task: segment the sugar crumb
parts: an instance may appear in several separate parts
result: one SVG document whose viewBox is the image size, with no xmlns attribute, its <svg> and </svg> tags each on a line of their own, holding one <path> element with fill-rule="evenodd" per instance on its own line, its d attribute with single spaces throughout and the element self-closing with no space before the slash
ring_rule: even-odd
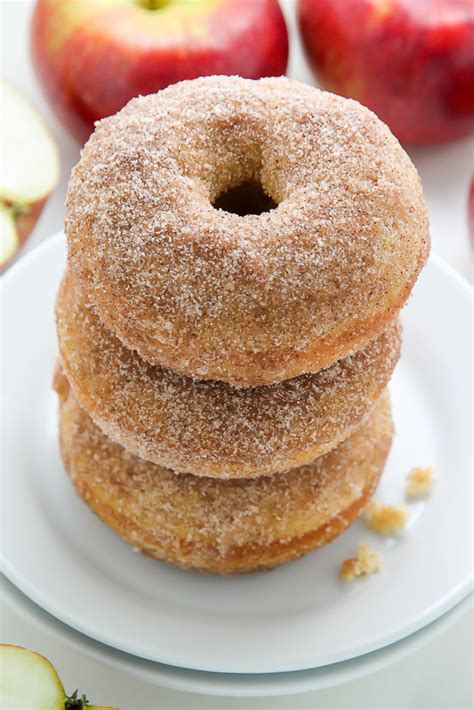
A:
<svg viewBox="0 0 474 710">
<path fill-rule="evenodd" d="M 344 560 L 341 566 L 340 574 L 343 581 L 353 581 L 356 577 L 369 575 L 380 571 L 381 565 L 380 555 L 368 544 L 364 544 L 359 546 L 355 557 Z"/>
<path fill-rule="evenodd" d="M 431 492 L 433 484 L 434 469 L 431 465 L 426 467 L 415 467 L 407 474 L 407 481 L 405 489 L 405 497 L 408 499 L 414 499 L 426 496 Z"/>
<path fill-rule="evenodd" d="M 371 500 L 365 509 L 365 520 L 370 529 L 382 535 L 391 535 L 399 533 L 405 528 L 407 522 L 408 516 L 406 509 L 401 505 L 383 505 L 373 500 Z"/>
</svg>

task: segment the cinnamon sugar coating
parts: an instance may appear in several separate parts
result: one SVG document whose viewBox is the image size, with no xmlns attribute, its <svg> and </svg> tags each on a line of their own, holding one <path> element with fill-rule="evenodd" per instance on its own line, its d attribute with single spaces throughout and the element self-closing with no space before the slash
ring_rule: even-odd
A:
<svg viewBox="0 0 474 710">
<path fill-rule="evenodd" d="M 254 81 L 233 77 L 207 77 L 177 84 L 154 95 L 134 99 L 115 116 L 100 121 L 71 176 L 67 198 L 66 225 L 69 265 L 88 291 L 102 321 L 125 343 L 149 362 L 192 377 L 225 381 L 237 387 L 275 383 L 327 367 L 374 339 L 403 306 L 426 259 L 429 246 L 428 220 L 420 182 L 413 164 L 389 130 L 374 114 L 358 103 L 284 78 Z M 248 180 L 257 181 L 278 207 L 258 215 L 241 216 L 212 207 L 219 194 Z"/>
<path fill-rule="evenodd" d="M 342 532 L 357 515 L 377 485 L 391 444 L 392 428 L 388 398 L 385 394 L 376 406 L 372 415 L 355 434 L 335 449 L 311 464 L 285 474 L 249 480 L 225 481 L 183 474 L 177 475 L 169 470 L 138 459 L 107 438 L 78 405 L 64 377 L 58 372 L 55 383 L 61 399 L 60 428 L 60 444 L 66 468 L 77 493 L 103 521 L 141 552 L 177 565 L 223 574 L 233 574 L 278 566 L 328 542 Z"/>
<path fill-rule="evenodd" d="M 135 353 L 124 346 L 100 321 L 75 278 L 67 272 L 59 290 L 56 309 L 58 337 L 62 365 L 79 402 L 93 420 L 111 439 L 142 458 L 178 471 L 221 478 L 247 478 L 278 473 L 306 463 L 327 452 L 354 431 L 368 414 L 390 378 L 400 353 L 400 324 L 392 323 L 377 339 L 355 354 L 314 375 L 307 375 L 270 386 L 246 389 L 236 389 L 222 382 L 196 381 L 146 363 Z"/>
</svg>

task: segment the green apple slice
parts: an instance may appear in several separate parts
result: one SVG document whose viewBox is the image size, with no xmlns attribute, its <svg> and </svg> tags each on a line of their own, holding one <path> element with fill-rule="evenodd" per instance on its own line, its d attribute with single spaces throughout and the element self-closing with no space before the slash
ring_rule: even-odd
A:
<svg viewBox="0 0 474 710">
<path fill-rule="evenodd" d="M 70 697 L 66 696 L 62 683 L 56 671 L 49 660 L 37 653 L 21 647 L 8 645 L 0 645 L 0 710 L 120 710 L 103 706 L 90 705 L 84 696 L 78 697 L 77 691 Z"/>
<path fill-rule="evenodd" d="M 42 656 L 27 649 L 5 645 L 0 648 L 0 707 L 4 710 L 64 710 L 65 704 L 65 694 L 63 686 L 56 671 L 50 662 Z"/>
<path fill-rule="evenodd" d="M 30 204 L 45 198 L 55 189 L 59 176 L 59 157 L 56 145 L 47 127 L 34 107 L 4 80 L 0 80 L 0 104 L 2 108 L 2 116 L 0 142 L 2 157 L 0 167 L 0 200 L 10 203 Z"/>
</svg>

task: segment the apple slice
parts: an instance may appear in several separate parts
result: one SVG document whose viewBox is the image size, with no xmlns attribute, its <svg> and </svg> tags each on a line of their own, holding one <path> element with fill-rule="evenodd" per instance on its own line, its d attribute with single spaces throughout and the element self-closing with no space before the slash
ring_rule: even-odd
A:
<svg viewBox="0 0 474 710">
<path fill-rule="evenodd" d="M 56 671 L 49 660 L 37 653 L 24 648 L 8 645 L 0 645 L 0 707 L 4 710 L 81 710 L 86 707 L 90 710 L 120 710 L 116 708 L 107 708 L 103 706 L 90 705 L 84 696 L 77 698 L 77 691 L 70 697 L 66 696 L 62 683 Z"/>
<path fill-rule="evenodd" d="M 0 202 L 0 265 L 7 263 L 13 256 L 17 248 L 18 242 L 17 232 L 13 210 Z"/>
<path fill-rule="evenodd" d="M 0 268 L 6 264 L 31 232 L 47 199 L 56 187 L 59 177 L 60 163 L 57 147 L 48 129 L 34 107 L 4 80 L 0 80 L 0 103 L 2 107 L 2 121 L 0 137 L 0 150 L 2 157 L 0 171 L 0 204 L 2 211 L 0 226 L 1 243 L 0 248 Z"/>
<path fill-rule="evenodd" d="M 64 689 L 57 673 L 49 661 L 42 656 L 26 649 L 4 645 L 0 650 L 1 673 L 0 692 L 0 705 L 3 710 L 17 710 L 21 708 L 28 710 L 64 710 L 65 696 Z"/>
</svg>

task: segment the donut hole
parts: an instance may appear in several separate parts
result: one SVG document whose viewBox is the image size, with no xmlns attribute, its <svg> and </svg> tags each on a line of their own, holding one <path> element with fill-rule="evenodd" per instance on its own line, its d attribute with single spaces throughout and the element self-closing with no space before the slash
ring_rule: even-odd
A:
<svg viewBox="0 0 474 710">
<path fill-rule="evenodd" d="M 278 205 L 265 191 L 261 183 L 256 180 L 247 180 L 239 184 L 226 190 L 219 194 L 213 203 L 214 208 L 223 211 L 241 216 L 252 215 L 258 215 L 275 209 Z"/>
</svg>

